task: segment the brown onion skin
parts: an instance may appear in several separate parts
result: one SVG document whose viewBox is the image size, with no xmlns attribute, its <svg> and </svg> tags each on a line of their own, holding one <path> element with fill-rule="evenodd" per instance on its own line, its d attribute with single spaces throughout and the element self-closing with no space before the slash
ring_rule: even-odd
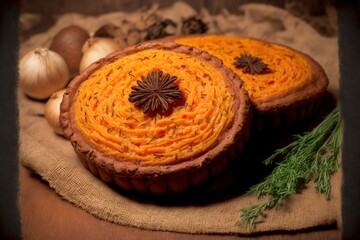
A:
<svg viewBox="0 0 360 240">
<path fill-rule="evenodd" d="M 54 37 L 49 49 L 54 51 L 60 54 L 64 59 L 67 64 L 69 71 L 71 76 L 75 76 L 79 71 L 80 62 L 83 55 L 82 50 L 83 45 L 89 37 L 88 32 L 79 26 L 73 25 L 66 27 L 59 31 Z"/>
</svg>

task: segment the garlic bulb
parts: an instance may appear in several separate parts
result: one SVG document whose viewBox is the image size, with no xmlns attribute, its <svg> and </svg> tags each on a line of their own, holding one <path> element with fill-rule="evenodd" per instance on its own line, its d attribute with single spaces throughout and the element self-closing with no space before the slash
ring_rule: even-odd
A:
<svg viewBox="0 0 360 240">
<path fill-rule="evenodd" d="M 57 134 L 62 135 L 63 135 L 63 131 L 60 126 L 59 118 L 60 114 L 60 105 L 62 101 L 64 93 L 65 93 L 66 89 L 62 89 L 52 94 L 51 96 L 46 103 L 45 106 L 44 114 L 47 121 L 50 126 Z"/>
<path fill-rule="evenodd" d="M 28 53 L 20 60 L 19 69 L 19 81 L 20 87 L 26 95 L 37 100 L 41 100 L 49 98 L 52 93 L 65 87 L 68 81 L 69 77 L 69 72 L 66 64 L 63 58 L 57 53 L 46 48 L 38 48 L 33 50 Z"/>
<path fill-rule="evenodd" d="M 79 71 L 80 73 L 84 71 L 90 64 L 106 56 L 110 53 L 116 50 L 119 50 L 120 48 L 119 44 L 113 39 L 109 38 L 95 37 L 91 37 L 90 39 L 86 41 L 82 48 L 83 54 L 80 64 L 80 68 Z"/>
</svg>

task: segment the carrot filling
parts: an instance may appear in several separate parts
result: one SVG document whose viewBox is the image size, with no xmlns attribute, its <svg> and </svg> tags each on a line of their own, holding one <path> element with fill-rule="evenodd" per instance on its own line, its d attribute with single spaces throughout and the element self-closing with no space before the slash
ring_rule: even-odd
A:
<svg viewBox="0 0 360 240">
<path fill-rule="evenodd" d="M 79 87 L 74 104 L 74 113 L 76 126 L 80 132 L 97 150 L 122 161 L 130 161 L 147 165 L 166 165 L 188 160 L 198 156 L 215 146 L 221 134 L 232 125 L 234 117 L 234 100 L 233 87 L 222 72 L 200 59 L 185 54 L 162 50 L 150 49 L 123 57 L 97 70 Z M 144 113 L 141 108 L 135 106 L 128 99 L 132 89 L 142 77 L 146 77 L 148 73 L 155 70 L 160 70 L 177 78 L 175 82 L 183 94 L 183 98 L 175 101 L 170 111 L 152 114 Z"/>
<path fill-rule="evenodd" d="M 199 49 L 207 52 L 223 60 L 224 64 L 238 74 L 244 82 L 244 87 L 248 92 L 251 100 L 261 100 L 269 96 L 281 94 L 297 87 L 301 86 L 307 82 L 311 76 L 311 66 L 303 56 L 286 47 L 253 39 L 216 35 L 209 35 L 207 36 L 200 36 L 180 38 L 175 40 L 177 43 L 195 47 Z M 266 73 L 256 74 L 245 72 L 234 64 L 236 58 L 242 55 L 249 55 L 261 59 L 263 63 L 267 65 L 269 69 Z"/>
</svg>

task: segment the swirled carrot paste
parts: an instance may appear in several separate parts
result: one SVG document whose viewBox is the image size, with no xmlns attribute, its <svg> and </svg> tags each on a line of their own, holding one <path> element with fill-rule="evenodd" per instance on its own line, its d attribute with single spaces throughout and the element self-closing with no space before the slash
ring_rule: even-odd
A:
<svg viewBox="0 0 360 240">
<path fill-rule="evenodd" d="M 187 37 L 176 39 L 175 42 L 186 45 L 195 47 L 199 49 L 207 52 L 223 60 L 224 64 L 238 74 L 244 82 L 244 88 L 248 91 L 249 95 L 252 100 L 260 100 L 269 96 L 280 94 L 305 84 L 309 79 L 311 75 L 311 66 L 303 56 L 292 50 L 282 46 L 253 39 L 218 35 L 209 35 L 207 36 L 201 36 Z M 241 56 L 249 56 L 255 59 L 261 60 L 266 67 L 266 71 L 259 73 L 247 71 L 235 64 L 236 60 Z"/>
<path fill-rule="evenodd" d="M 93 144 L 95 148 L 109 156 L 125 161 L 131 161 L 147 165 L 163 165 L 181 162 L 199 156 L 216 144 L 219 137 L 232 123 L 234 116 L 233 106 L 234 102 L 234 95 L 229 86 L 229 82 L 221 72 L 210 64 L 199 59 L 182 53 L 161 50 L 149 49 L 123 57 L 102 67 L 93 73 L 79 88 L 74 102 L 75 120 L 76 125 L 81 134 Z M 182 99 L 177 99 L 172 105 L 169 111 L 152 114 L 144 112 L 142 108 L 135 106 L 133 102 L 129 102 L 129 96 L 138 82 L 151 72 L 159 70 L 166 74 L 177 77 L 175 82 L 182 93 Z"/>
</svg>

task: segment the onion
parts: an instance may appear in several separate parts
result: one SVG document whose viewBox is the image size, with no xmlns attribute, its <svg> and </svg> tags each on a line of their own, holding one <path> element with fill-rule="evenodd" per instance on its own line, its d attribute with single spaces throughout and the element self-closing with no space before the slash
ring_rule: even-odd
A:
<svg viewBox="0 0 360 240">
<path fill-rule="evenodd" d="M 69 72 L 66 64 L 63 58 L 57 53 L 46 48 L 38 48 L 33 50 L 28 53 L 20 60 L 19 69 L 19 79 L 20 87 L 25 94 L 34 99 L 41 100 L 49 98 L 51 94 L 65 87 L 68 81 L 69 77 Z"/>
<path fill-rule="evenodd" d="M 71 77 L 76 76 L 79 72 L 79 67 L 82 56 L 83 55 L 82 50 L 83 45 L 89 37 L 87 31 L 80 27 L 75 25 L 71 25 L 64 28 L 57 33 L 54 37 L 49 48 L 51 50 L 56 52 L 62 56 L 67 64 Z"/>
<path fill-rule="evenodd" d="M 90 39 L 86 41 L 82 48 L 83 54 L 80 64 L 80 68 L 79 71 L 80 73 L 84 71 L 90 64 L 106 56 L 112 52 L 120 49 L 120 47 L 118 43 L 113 39 L 109 38 L 95 37 L 91 37 Z"/>
<path fill-rule="evenodd" d="M 65 93 L 66 89 L 63 89 L 54 93 L 53 93 L 46 103 L 45 106 L 44 114 L 47 121 L 50 126 L 54 131 L 55 132 L 60 135 L 63 135 L 63 131 L 61 127 L 60 126 L 59 118 L 60 114 L 60 105 L 62 101 L 64 93 Z"/>
</svg>

